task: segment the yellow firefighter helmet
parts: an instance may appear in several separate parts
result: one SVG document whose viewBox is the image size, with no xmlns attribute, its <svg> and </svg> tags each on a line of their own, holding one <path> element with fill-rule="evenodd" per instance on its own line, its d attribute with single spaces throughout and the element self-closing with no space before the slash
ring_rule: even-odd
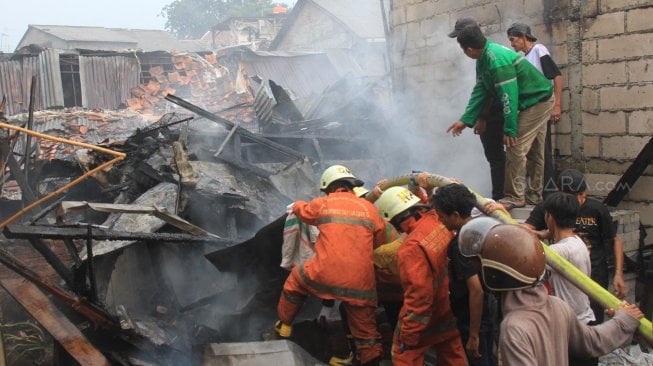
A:
<svg viewBox="0 0 653 366">
<path fill-rule="evenodd" d="M 421 200 L 409 190 L 403 187 L 394 186 L 396 187 L 391 187 L 385 190 L 376 202 L 379 211 L 384 220 L 391 221 L 394 217 L 417 204 L 421 203 Z"/>
<path fill-rule="evenodd" d="M 320 190 L 324 191 L 328 188 L 331 183 L 338 181 L 348 181 L 353 187 L 357 187 L 362 186 L 364 182 L 356 178 L 353 174 L 347 167 L 340 165 L 333 165 L 326 169 L 322 175 L 320 181 Z"/>
<path fill-rule="evenodd" d="M 364 198 L 369 192 L 369 190 L 364 187 L 360 186 L 361 187 L 354 187 L 353 190 L 354 194 L 358 197 Z"/>
</svg>

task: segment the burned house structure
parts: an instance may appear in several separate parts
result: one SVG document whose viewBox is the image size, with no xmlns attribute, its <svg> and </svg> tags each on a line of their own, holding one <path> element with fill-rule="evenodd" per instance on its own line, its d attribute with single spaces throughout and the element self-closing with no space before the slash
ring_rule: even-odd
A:
<svg viewBox="0 0 653 366">
<path fill-rule="evenodd" d="M 231 17 L 215 25 L 205 34 L 199 40 L 212 50 L 216 50 L 228 47 L 245 45 L 249 47 L 253 50 L 268 50 L 271 42 L 283 26 L 287 15 L 284 11 L 283 13 L 275 13 L 265 16 Z"/>
<path fill-rule="evenodd" d="M 173 365 L 201 363 L 205 345 L 212 343 L 259 340 L 260 331 L 273 323 L 279 291 L 287 272 L 279 267 L 281 237 L 286 206 L 295 199 L 317 197 L 316 175 L 333 162 L 345 162 L 371 182 L 385 169 L 383 137 L 389 129 L 382 105 L 387 95 L 383 80 L 371 78 L 348 52 L 256 52 L 246 47 L 232 47 L 213 52 L 167 47 L 153 50 L 121 37 L 112 48 L 109 36 L 96 29 L 104 43 L 91 46 L 92 30 L 84 29 L 87 38 L 65 43 L 65 27 L 31 26 L 21 44 L 34 41 L 40 45 L 25 45 L 9 59 L 0 61 L 0 98 L 4 98 L 1 145 L 4 164 L 0 208 L 4 238 L 0 261 L 11 270 L 0 283 L 58 343 L 56 359 L 65 364 L 71 358 L 81 364 L 152 364 Z M 303 345 L 321 359 L 327 356 L 311 345 Z M 37 311 L 31 304 L 38 303 L 49 311 Z M 10 279 L 17 273 L 29 281 Z M 53 35 L 60 40 L 37 41 Z"/>
</svg>

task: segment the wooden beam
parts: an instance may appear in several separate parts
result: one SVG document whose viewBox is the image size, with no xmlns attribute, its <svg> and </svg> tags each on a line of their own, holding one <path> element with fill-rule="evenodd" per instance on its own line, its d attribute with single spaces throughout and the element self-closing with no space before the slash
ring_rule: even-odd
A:
<svg viewBox="0 0 653 366">
<path fill-rule="evenodd" d="M 5 158 L 10 169 L 11 174 L 18 184 L 21 190 L 23 201 L 29 203 L 35 202 L 37 198 L 30 188 L 27 180 L 23 173 L 18 162 L 15 158 L 11 149 L 9 143 L 7 139 L 2 139 L 0 142 L 0 156 Z"/>
<path fill-rule="evenodd" d="M 278 152 L 291 157 L 297 160 L 302 160 L 306 157 L 301 153 L 295 150 L 255 134 L 230 121 L 192 104 L 172 94 L 168 94 L 165 99 L 171 102 L 189 110 L 203 117 L 212 121 L 223 125 L 230 129 L 235 128 L 238 135 L 245 137 Z"/>
<path fill-rule="evenodd" d="M 104 355 L 91 344 L 75 325 L 66 318 L 43 293 L 36 286 L 24 279 L 5 279 L 0 281 L 0 285 L 6 289 L 13 298 L 17 300 L 34 319 L 82 366 L 89 365 L 111 365 Z"/>
<path fill-rule="evenodd" d="M 93 227 L 91 231 L 91 236 L 93 240 L 125 240 L 148 241 L 179 242 L 199 243 L 203 242 L 222 243 L 226 245 L 233 242 L 225 239 L 208 236 L 197 236 L 189 234 L 177 233 L 156 233 L 128 232 L 108 230 L 101 228 Z M 4 234 L 7 238 L 18 239 L 42 238 L 53 239 L 87 239 L 89 236 L 86 226 L 80 227 L 58 227 L 38 225 L 7 225 L 4 230 Z"/>
<path fill-rule="evenodd" d="M 50 282 L 34 271 L 5 250 L 0 248 L 0 262 L 10 269 L 54 296 L 68 306 L 97 325 L 110 330 L 115 330 L 119 329 L 119 325 L 116 320 L 103 309 L 98 306 L 78 297 L 78 296 Z"/>
</svg>

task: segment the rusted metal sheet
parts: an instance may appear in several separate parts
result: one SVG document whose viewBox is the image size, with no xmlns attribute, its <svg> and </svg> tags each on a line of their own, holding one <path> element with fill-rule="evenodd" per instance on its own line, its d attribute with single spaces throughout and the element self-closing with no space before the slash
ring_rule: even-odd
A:
<svg viewBox="0 0 653 366">
<path fill-rule="evenodd" d="M 109 360 L 88 341 L 75 325 L 68 320 L 40 290 L 36 286 L 24 279 L 5 279 L 0 281 L 0 285 L 8 291 L 13 298 L 17 300 L 34 319 L 55 339 L 59 342 L 64 349 L 81 365 L 110 365 Z"/>
<path fill-rule="evenodd" d="M 59 50 L 45 50 L 37 56 L 24 57 L 20 59 L 0 62 L 0 94 L 7 97 L 6 115 L 13 115 L 27 111 L 29 103 L 29 96 L 32 76 L 36 76 L 38 80 L 34 105 L 35 110 L 40 110 L 46 108 L 63 106 L 63 91 L 59 61 Z"/>
<path fill-rule="evenodd" d="M 140 68 L 136 59 L 131 57 L 121 56 L 109 56 L 105 57 L 95 56 L 79 56 L 80 79 L 82 96 L 82 106 L 88 108 L 118 109 L 121 104 L 125 104 L 128 98 L 131 96 L 130 89 L 138 85 Z"/>
<path fill-rule="evenodd" d="M 23 101 L 23 95 L 22 84 L 20 80 L 22 72 L 22 65 L 20 61 L 13 60 L 9 61 L 0 62 L 0 93 L 7 98 L 7 101 L 5 109 L 5 115 L 10 116 L 19 113 L 24 110 L 23 107 L 23 102 L 25 110 L 27 107 L 27 103 Z"/>
<path fill-rule="evenodd" d="M 61 69 L 59 57 L 60 50 L 52 49 L 47 49 L 39 54 L 40 83 L 41 87 L 41 100 L 43 108 L 59 107 L 63 107 L 64 103 L 63 88 L 61 74 Z"/>
</svg>

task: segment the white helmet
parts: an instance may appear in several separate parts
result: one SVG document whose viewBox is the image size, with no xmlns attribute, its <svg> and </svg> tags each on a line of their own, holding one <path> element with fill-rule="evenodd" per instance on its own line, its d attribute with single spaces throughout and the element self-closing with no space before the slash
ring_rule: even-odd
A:
<svg viewBox="0 0 653 366">
<path fill-rule="evenodd" d="M 391 221 L 394 217 L 417 204 L 421 203 L 421 200 L 409 190 L 403 187 L 394 186 L 396 187 L 391 187 L 385 190 L 380 197 L 375 203 L 377 206 L 380 213 L 384 220 Z"/>
<path fill-rule="evenodd" d="M 325 191 L 328 187 L 328 186 L 334 182 L 344 180 L 342 181 L 347 181 L 352 184 L 353 187 L 357 187 L 362 186 L 364 182 L 356 178 L 348 168 L 344 166 L 340 165 L 333 165 L 325 170 L 321 177 L 320 182 L 320 190 Z"/>
</svg>

